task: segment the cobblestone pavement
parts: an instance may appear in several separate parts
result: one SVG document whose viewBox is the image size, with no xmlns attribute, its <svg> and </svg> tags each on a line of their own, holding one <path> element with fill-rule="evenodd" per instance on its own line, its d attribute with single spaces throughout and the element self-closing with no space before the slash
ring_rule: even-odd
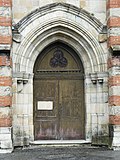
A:
<svg viewBox="0 0 120 160">
<path fill-rule="evenodd" d="M 19 148 L 15 149 L 13 153 L 9 154 L 0 154 L 0 160 L 120 160 L 120 151 L 116 151 L 108 150 L 107 148 L 103 147 L 96 147 L 87 145 L 85 146 L 81 145 L 83 146 L 37 146 L 21 149 Z"/>
</svg>

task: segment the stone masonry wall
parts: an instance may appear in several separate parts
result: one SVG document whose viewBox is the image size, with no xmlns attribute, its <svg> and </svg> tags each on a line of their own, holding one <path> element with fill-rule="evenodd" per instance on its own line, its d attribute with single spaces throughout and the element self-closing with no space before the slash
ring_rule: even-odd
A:
<svg viewBox="0 0 120 160">
<path fill-rule="evenodd" d="M 12 41 L 12 33 L 11 29 L 12 23 L 11 13 L 12 1 L 10 0 L 0 0 L 0 152 L 4 153 L 5 152 L 11 152 L 12 150 L 12 108 L 11 110 L 12 102 L 12 76 L 11 72 L 12 66 L 12 61 L 10 56 L 10 52 Z"/>
<path fill-rule="evenodd" d="M 79 8 L 83 8 L 84 9 L 93 15 L 98 19 L 104 24 L 106 23 L 106 0 L 13 0 L 13 22 L 16 23 L 28 14 L 39 7 L 40 7 L 53 3 L 58 3 L 56 2 L 65 3 L 71 4 Z M 21 11 L 22 9 L 22 13 Z"/>
<path fill-rule="evenodd" d="M 109 121 L 110 143 L 110 147 L 114 149 L 120 147 L 120 1 L 118 0 L 107 0 L 107 17 L 108 35 L 108 48 L 110 52 L 108 60 L 109 79 Z"/>
<path fill-rule="evenodd" d="M 71 3 L 76 6 L 77 0 L 61 1 L 58 0 L 54 1 L 50 0 L 49 3 L 54 3 L 54 4 L 43 6 L 43 4 L 46 5 L 46 1 L 40 0 L 41 1 L 34 0 L 30 0 L 31 4 L 28 3 L 29 0 L 14 0 L 13 9 L 13 20 L 15 23 L 21 20 L 18 24 L 13 27 L 16 29 L 13 33 L 14 42 L 13 43 L 13 81 L 13 111 L 13 136 L 14 146 L 20 146 L 29 145 L 34 139 L 33 109 L 33 90 L 32 78 L 27 80 L 29 81 L 24 85 L 24 73 L 28 73 L 33 74 L 33 66 L 37 57 L 41 52 L 42 48 L 57 40 L 58 39 L 69 44 L 76 47 L 85 66 L 86 79 L 85 80 L 85 89 L 86 125 L 85 123 L 86 131 L 86 140 L 92 142 L 95 140 L 95 144 L 106 144 L 108 137 L 108 125 L 109 121 L 108 108 L 108 92 L 107 83 L 108 85 L 107 69 L 106 65 L 107 61 L 107 46 L 106 39 L 102 38 L 98 41 L 98 37 L 106 36 L 106 30 L 102 22 L 96 21 L 96 17 L 104 23 L 106 15 L 105 9 L 106 5 L 106 0 L 81 0 L 79 1 L 81 5 L 76 7 L 82 7 L 83 10 L 77 8 L 72 6 L 73 5 L 58 3 L 57 6 L 54 2 L 64 2 Z M 92 74 L 96 73 L 96 85 L 91 80 Z M 25 16 L 33 10 L 32 15 L 30 13 L 26 18 Z M 75 24 L 77 28 L 78 26 L 77 31 L 74 27 Z M 83 27 L 87 31 L 83 32 Z M 42 4 L 43 8 L 39 8 Z M 55 34 L 59 32 L 59 36 Z M 23 73 L 22 77 L 19 73 Z M 79 30 L 79 35 L 76 34 Z M 24 17 L 23 22 L 21 19 Z M 84 34 L 85 32 L 89 35 Z M 62 28 L 64 28 L 64 33 Z M 38 8 L 37 10 L 34 9 Z"/>
</svg>

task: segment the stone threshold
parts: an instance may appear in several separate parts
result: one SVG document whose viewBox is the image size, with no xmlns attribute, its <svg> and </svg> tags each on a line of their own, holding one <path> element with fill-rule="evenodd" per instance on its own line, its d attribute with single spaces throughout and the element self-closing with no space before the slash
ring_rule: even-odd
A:
<svg viewBox="0 0 120 160">
<path fill-rule="evenodd" d="M 30 142 L 30 144 L 35 145 L 73 145 L 86 144 L 91 143 L 91 141 L 85 140 L 38 140 Z"/>
</svg>

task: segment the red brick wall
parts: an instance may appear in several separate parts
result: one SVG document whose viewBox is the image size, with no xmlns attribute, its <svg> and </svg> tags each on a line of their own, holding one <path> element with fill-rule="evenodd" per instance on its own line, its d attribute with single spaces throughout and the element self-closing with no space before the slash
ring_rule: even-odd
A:
<svg viewBox="0 0 120 160">
<path fill-rule="evenodd" d="M 120 67 L 120 58 L 119 56 L 117 57 L 112 57 L 108 59 L 108 70 L 110 71 L 108 83 L 109 85 L 109 90 L 112 87 L 118 87 L 116 88 L 120 87 L 120 73 L 119 73 L 117 68 Z M 113 95 L 110 95 L 109 98 L 109 107 L 113 107 L 113 109 L 116 105 L 117 106 L 119 107 L 120 105 L 120 95 L 117 95 L 118 93 L 116 89 L 116 93 L 114 89 Z M 109 123 L 113 125 L 120 125 L 120 118 L 119 114 L 120 114 L 119 112 L 118 115 L 110 115 Z"/>
<path fill-rule="evenodd" d="M 12 125 L 12 118 L 10 117 L 5 117 L 1 118 L 0 116 L 0 127 L 11 127 Z"/>
<path fill-rule="evenodd" d="M 12 0 L 0 0 L 0 6 L 12 7 Z"/>
<path fill-rule="evenodd" d="M 114 115 L 116 116 L 110 116 L 109 119 L 110 124 L 115 125 L 120 125 L 120 116 L 118 115 Z"/>
<path fill-rule="evenodd" d="M 113 32 L 112 31 L 112 35 L 111 32 L 112 28 L 120 28 L 120 19 L 119 15 L 118 8 L 120 8 L 120 0 L 107 0 L 107 26 L 109 30 L 110 28 L 109 32 L 108 41 L 108 48 L 113 46 L 116 45 L 120 45 L 120 35 L 118 36 L 115 32 L 115 36 Z M 113 13 L 114 11 L 114 15 Z"/>
<path fill-rule="evenodd" d="M 12 67 L 12 61 L 11 57 L 9 57 L 6 55 L 2 56 L 0 56 L 0 66 L 8 66 Z M 2 52 L 2 51 L 1 50 L 1 52 Z M 4 52 L 4 51 L 3 50 L 3 52 Z"/>
<path fill-rule="evenodd" d="M 108 39 L 108 47 L 111 47 L 116 45 L 120 45 L 120 36 L 109 36 Z"/>
<path fill-rule="evenodd" d="M 11 46 L 12 42 L 12 28 L 11 30 L 12 24 L 12 19 L 11 12 L 12 4 L 12 0 L 0 0 L 0 9 L 2 12 L 2 14 L 0 16 L 0 26 L 2 26 L 4 34 L 3 36 L 2 31 L 0 33 L 0 45 L 2 45 L 2 49 L 0 46 L 0 72 L 4 71 L 5 73 L 6 69 L 9 73 L 10 74 L 4 73 L 0 73 L 0 90 L 1 88 L 0 97 L 0 127 L 11 127 L 12 125 L 12 117 L 11 113 L 12 99 L 11 93 L 9 93 L 7 94 L 6 90 L 3 89 L 5 88 L 9 88 L 10 90 L 9 92 L 13 91 L 12 90 L 12 77 L 11 73 L 12 67 L 12 60 L 10 57 L 10 50 L 11 48 L 6 46 Z M 10 12 L 10 13 L 6 14 L 8 15 L 4 14 L 4 7 L 7 7 Z M 5 114 L 4 109 L 5 108 L 7 112 Z M 6 32 L 7 28 L 9 30 Z M 5 27 L 5 31 L 4 29 Z M 7 51 L 6 49 L 7 47 Z M 1 93 L 2 92 L 4 93 Z"/>
<path fill-rule="evenodd" d="M 120 8 L 120 0 L 107 0 L 107 9 L 112 8 Z"/>
<path fill-rule="evenodd" d="M 108 37 L 108 49 L 110 49 L 110 57 L 108 59 L 108 69 L 110 74 L 109 75 L 109 87 L 111 90 L 114 86 L 114 92 L 111 93 L 113 94 L 109 96 L 109 107 L 112 107 L 114 109 L 115 106 L 119 107 L 120 105 L 120 96 L 116 88 L 115 87 L 119 88 L 120 86 L 120 73 L 117 68 L 119 68 L 120 66 L 120 56 L 118 56 L 120 51 L 120 32 L 119 34 L 120 26 L 120 19 L 119 12 L 118 12 L 120 9 L 120 0 L 107 0 L 107 19 Z M 109 118 L 109 123 L 112 125 L 120 125 L 120 113 L 115 114 L 117 115 L 110 115 Z M 116 50 L 117 52 L 117 57 L 115 54 Z M 111 49 L 112 49 L 114 50 L 111 51 Z"/>
<path fill-rule="evenodd" d="M 120 17 L 110 17 L 107 22 L 107 25 L 109 28 L 114 27 L 119 27 L 120 25 Z"/>
<path fill-rule="evenodd" d="M 117 76 L 113 76 L 109 78 L 109 87 L 114 86 L 120 86 L 120 75 L 115 75 Z"/>
</svg>

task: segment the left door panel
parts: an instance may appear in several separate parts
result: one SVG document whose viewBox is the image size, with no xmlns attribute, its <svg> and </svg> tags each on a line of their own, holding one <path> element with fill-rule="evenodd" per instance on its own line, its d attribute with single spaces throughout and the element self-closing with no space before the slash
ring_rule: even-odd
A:
<svg viewBox="0 0 120 160">
<path fill-rule="evenodd" d="M 58 125 L 59 127 L 58 121 L 59 123 L 58 116 L 58 82 L 55 80 L 47 80 L 35 79 L 34 82 L 34 128 L 35 140 L 43 140 L 41 139 L 51 140 L 58 139 Z"/>
</svg>

